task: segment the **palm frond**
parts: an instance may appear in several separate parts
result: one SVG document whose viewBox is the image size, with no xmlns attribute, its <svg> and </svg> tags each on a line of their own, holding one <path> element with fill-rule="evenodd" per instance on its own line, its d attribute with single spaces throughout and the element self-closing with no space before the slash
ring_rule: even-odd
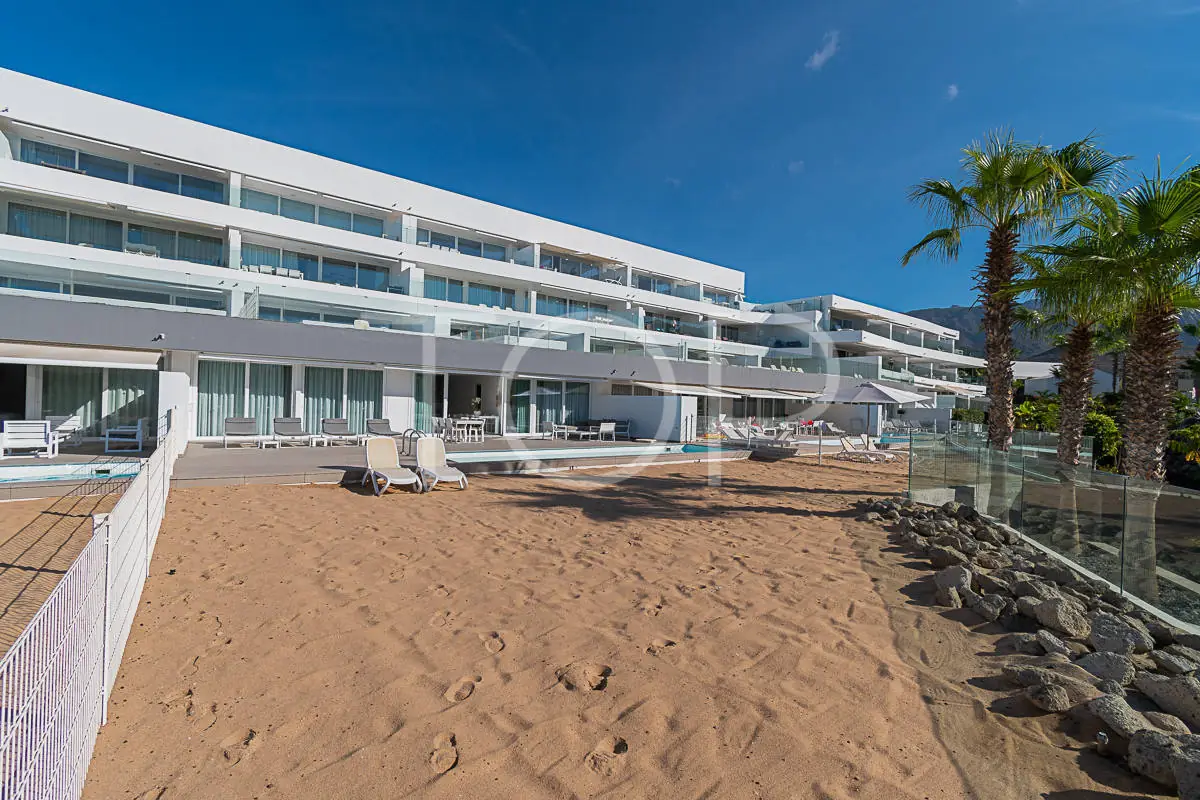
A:
<svg viewBox="0 0 1200 800">
<path fill-rule="evenodd" d="M 933 230 L 904 254 L 900 262 L 904 267 L 917 255 L 926 252 L 930 252 L 936 257 L 949 261 L 956 260 L 961 248 L 961 230 L 953 227 L 947 227 Z"/>
</svg>

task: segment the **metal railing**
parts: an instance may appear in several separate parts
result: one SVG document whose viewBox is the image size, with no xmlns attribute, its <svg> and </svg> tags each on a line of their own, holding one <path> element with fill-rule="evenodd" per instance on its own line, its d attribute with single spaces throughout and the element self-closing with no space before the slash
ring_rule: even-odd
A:
<svg viewBox="0 0 1200 800">
<path fill-rule="evenodd" d="M 159 418 L 157 447 L 109 513 L 93 515 L 93 536 L 0 662 L 0 800 L 75 800 L 81 793 L 99 727 L 106 721 L 108 701 L 139 602 L 166 505 L 173 463 L 186 445 L 184 425 L 174 425 L 177 409 Z"/>
</svg>

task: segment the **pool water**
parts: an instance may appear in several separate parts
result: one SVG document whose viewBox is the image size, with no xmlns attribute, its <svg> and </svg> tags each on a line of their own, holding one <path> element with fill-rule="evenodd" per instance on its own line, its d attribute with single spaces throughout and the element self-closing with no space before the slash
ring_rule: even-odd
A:
<svg viewBox="0 0 1200 800">
<path fill-rule="evenodd" d="M 140 471 L 142 462 L 137 460 L 98 463 L 71 463 L 10 466 L 0 466 L 0 484 L 24 483 L 48 481 L 82 481 L 106 478 L 131 478 Z"/>
<path fill-rule="evenodd" d="M 691 451 L 687 450 L 687 445 L 669 445 L 622 446 L 604 447 L 536 449 L 521 450 L 518 445 L 513 445 L 513 449 L 504 451 L 478 451 L 456 452 L 449 454 L 450 460 L 457 463 L 477 463 L 498 461 L 509 462 L 540 461 L 567 459 L 595 458 L 617 456 L 627 457 L 646 456 L 655 456 L 672 453 L 689 452 L 698 452 L 706 448 Z"/>
</svg>

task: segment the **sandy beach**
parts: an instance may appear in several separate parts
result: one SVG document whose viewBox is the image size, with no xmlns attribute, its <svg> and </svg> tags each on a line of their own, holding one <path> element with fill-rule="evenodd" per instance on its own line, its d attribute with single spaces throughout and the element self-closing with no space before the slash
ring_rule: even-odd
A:
<svg viewBox="0 0 1200 800">
<path fill-rule="evenodd" d="M 639 798 L 1096 798 L 1152 795 L 1154 789 L 1085 749 L 1088 734 L 1025 706 L 995 680 L 997 630 L 968 631 L 957 614 L 929 606 L 927 572 L 888 545 L 879 527 L 855 521 L 854 502 L 901 490 L 905 466 L 742 462 L 725 466 L 716 484 L 703 465 L 657 466 L 632 476 L 614 472 L 474 479 L 469 490 L 371 497 L 333 486 L 176 489 L 88 779 L 84 798 Z"/>
</svg>

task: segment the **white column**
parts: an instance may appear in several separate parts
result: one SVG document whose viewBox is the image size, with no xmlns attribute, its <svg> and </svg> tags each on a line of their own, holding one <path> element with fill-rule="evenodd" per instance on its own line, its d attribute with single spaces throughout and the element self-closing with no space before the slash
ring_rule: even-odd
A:
<svg viewBox="0 0 1200 800">
<path fill-rule="evenodd" d="M 27 365 L 26 384 L 25 418 L 34 420 L 42 418 L 42 391 L 43 369 L 42 365 Z"/>
<path fill-rule="evenodd" d="M 240 229 L 230 228 L 228 231 L 228 245 L 229 249 L 228 262 L 229 269 L 241 270 L 241 251 L 242 245 Z"/>
<path fill-rule="evenodd" d="M 528 313 L 536 313 L 537 305 L 537 291 L 533 289 L 528 290 L 529 302 Z"/>
<path fill-rule="evenodd" d="M 532 259 L 532 266 L 536 269 L 540 268 L 540 243 L 532 243 L 532 250 L 533 254 Z"/>
<path fill-rule="evenodd" d="M 242 174 L 234 172 L 230 174 L 229 185 L 229 193 L 228 204 L 234 207 L 240 207 L 241 203 L 241 194 Z"/>
</svg>

